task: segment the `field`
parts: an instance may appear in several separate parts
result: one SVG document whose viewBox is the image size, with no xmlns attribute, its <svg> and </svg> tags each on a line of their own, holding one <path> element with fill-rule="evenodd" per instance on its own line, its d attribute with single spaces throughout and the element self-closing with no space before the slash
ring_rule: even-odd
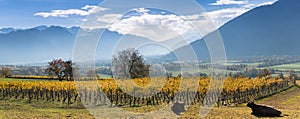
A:
<svg viewBox="0 0 300 119">
<path fill-rule="evenodd" d="M 63 98 L 66 93 L 60 93 L 60 97 L 51 97 L 51 90 L 60 92 L 62 91 L 75 90 L 70 82 L 64 82 L 36 80 L 32 80 L 28 79 L 24 80 L 20 79 L 1 79 L 0 84 L 2 85 L 2 89 L 8 86 L 11 87 L 8 91 L 10 91 L 13 89 L 12 95 L 11 93 L 3 93 L 4 90 L 1 91 L 3 95 L 1 97 L 0 104 L 0 112 L 9 112 L 5 114 L 4 113 L 3 118 L 12 118 L 25 117 L 32 118 L 30 117 L 39 118 L 93 118 L 88 112 L 77 100 L 77 98 L 75 102 L 68 104 L 64 101 L 63 102 L 55 101 L 53 100 L 58 100 L 62 101 L 67 99 L 67 97 Z M 264 84 L 271 85 L 276 82 L 278 83 L 282 82 L 284 84 L 281 80 L 275 79 L 233 79 L 227 78 L 225 82 L 224 91 L 229 93 L 234 90 L 246 91 L 252 87 L 258 87 Z M 167 104 L 153 105 L 147 103 L 147 106 L 142 104 L 141 105 L 136 107 L 128 106 L 122 107 L 122 109 L 137 112 L 147 112 L 153 110 L 162 108 L 162 106 L 171 106 Z M 139 114 L 134 116 L 149 117 L 154 117 L 158 118 L 169 117 L 171 118 L 176 117 L 170 110 L 162 112 L 169 112 L 167 113 L 160 114 L 159 113 L 160 117 L 158 117 L 157 113 L 150 113 L 150 115 Z M 50 89 L 50 92 L 46 93 L 46 98 L 45 96 L 39 97 L 33 96 L 33 94 L 41 94 L 41 90 L 37 93 L 32 92 L 31 95 L 26 97 L 26 93 L 29 91 L 38 90 L 40 90 L 39 86 L 43 86 L 47 89 Z M 99 82 L 102 87 L 105 87 L 104 90 L 111 89 L 116 91 L 115 84 L 108 79 Z M 214 109 L 209 117 L 217 116 L 213 112 L 225 111 L 224 113 L 234 112 L 234 110 L 231 110 L 239 107 L 231 108 L 233 107 L 220 107 Z M 170 91 L 175 89 L 170 89 L 170 87 L 177 87 L 173 85 L 178 85 L 177 79 L 168 79 L 166 86 L 161 90 Z M 23 92 L 26 88 L 25 99 L 14 98 L 16 95 L 15 89 L 18 90 L 20 85 L 23 85 Z M 110 107 L 110 104 L 106 104 L 101 107 L 100 113 L 97 109 L 98 114 L 107 114 L 105 112 L 117 109 L 120 107 Z M 142 87 L 144 87 L 151 84 L 150 80 L 144 79 L 140 80 L 134 80 L 135 83 Z M 207 84 L 207 79 L 203 79 L 198 83 L 202 85 L 199 91 L 205 93 L 205 88 Z M 191 108 L 190 111 L 186 112 L 183 116 L 193 117 L 193 113 L 195 109 Z M 124 115 L 122 110 L 114 112 L 114 117 L 118 116 L 123 117 Z M 125 81 L 124 84 L 132 87 L 129 81 Z M 242 101 L 248 97 L 243 97 L 236 101 Z M 188 88 L 191 84 L 181 84 Z M 229 102 L 237 99 L 229 98 L 228 99 Z M 110 118 L 112 115 L 100 115 Z M 124 104 L 128 105 L 129 103 L 123 102 L 118 103 Z M 133 115 L 129 114 L 128 113 L 127 117 L 129 118 Z M 138 105 L 140 104 L 134 101 L 133 104 Z M 244 107 L 241 107 L 242 110 L 248 110 Z M 154 82 L 155 84 L 159 84 L 159 82 Z M 242 113 L 248 114 L 248 111 Z M 22 93 L 17 96 L 21 97 Z M 243 88 L 236 89 L 241 86 Z M 12 98 L 5 98 L 2 97 L 10 97 Z M 269 91 L 264 93 L 270 93 Z M 33 90 L 30 88 L 34 88 Z M 155 102 L 157 103 L 161 101 Z M 14 114 L 14 116 L 10 115 Z M 248 84 L 250 85 L 243 85 Z"/>
<path fill-rule="evenodd" d="M 80 108 L 73 105 L 68 106 L 60 103 L 43 101 L 34 101 L 30 103 L 26 101 L 22 100 L 6 99 L 0 99 L 0 118 L 95 118 L 84 108 Z M 296 118 L 300 118 L 300 101 L 299 103 L 300 97 L 300 89 L 299 85 L 288 90 L 264 99 L 258 101 L 255 103 L 271 105 L 278 109 L 282 111 L 286 116 L 280 118 L 288 118 L 292 119 Z M 257 118 L 251 114 L 251 109 L 246 107 L 244 103 L 239 105 L 231 106 L 216 107 L 204 118 L 231 118 L 233 119 L 238 118 L 242 118 L 246 119 L 251 118 Z M 199 106 L 192 106 L 179 118 L 198 118 L 197 114 L 199 111 Z M 138 118 L 145 118 L 154 116 L 158 118 L 162 118 L 171 116 L 175 117 L 172 115 L 170 110 L 166 110 L 165 113 L 159 113 L 159 115 L 149 115 L 139 114 Z M 115 112 L 116 114 L 110 118 L 118 118 L 126 117 L 130 118 L 130 115 L 122 115 L 122 112 Z M 112 109 L 108 107 L 102 107 L 103 115 L 106 110 Z M 146 107 L 149 108 L 156 108 L 154 107 Z M 129 109 L 134 110 L 134 107 Z"/>
<path fill-rule="evenodd" d="M 233 65 L 238 65 L 242 64 L 246 65 L 250 68 L 255 68 L 259 65 L 263 63 L 259 62 L 251 63 L 240 63 L 239 61 L 237 62 L 228 61 L 228 63 L 227 61 L 225 65 L 230 65 L 228 66 Z"/>
<path fill-rule="evenodd" d="M 212 69 L 199 69 L 198 71 L 190 72 L 187 73 L 196 74 L 200 72 L 208 75 L 210 75 L 212 74 Z M 240 71 L 237 71 L 227 70 L 217 69 L 213 69 L 215 73 L 216 72 L 227 72 L 236 73 Z M 174 76 L 179 76 L 177 75 L 181 74 L 185 72 L 177 71 L 170 71 L 173 75 Z"/>
<path fill-rule="evenodd" d="M 26 101 L 22 100 L 4 99 L 0 99 L 0 117 L 1 119 L 8 118 L 93 118 L 86 109 L 82 108 L 78 108 L 73 106 L 66 106 L 59 103 L 43 101 L 34 101 L 30 103 Z"/>
<path fill-rule="evenodd" d="M 280 70 L 289 70 L 300 71 L 300 61 L 299 63 L 288 64 L 278 65 L 269 67 L 267 68 L 272 68 Z"/>
<path fill-rule="evenodd" d="M 283 112 L 283 117 L 278 118 L 281 119 L 296 119 L 300 118 L 300 90 L 300 85 L 299 87 L 300 82 L 298 82 L 298 86 L 296 86 L 288 90 L 272 96 L 259 100 L 256 103 L 260 104 L 264 104 L 272 106 L 279 110 Z M 221 119 L 219 118 L 235 119 L 239 118 L 240 119 L 252 119 L 258 118 L 252 115 L 251 114 L 251 109 L 245 106 L 246 105 L 245 103 L 239 105 L 223 107 L 217 107 L 212 110 L 210 114 L 208 114 L 206 118 L 214 118 Z M 183 118 L 198 118 L 198 116 L 196 116 L 199 111 L 199 107 L 195 106 L 189 109 L 182 117 Z"/>
<path fill-rule="evenodd" d="M 57 82 L 57 80 L 48 80 L 34 79 L 24 79 L 10 78 L 1 78 L 0 76 L 0 82 L 11 81 L 19 81 L 32 82 L 36 81 L 43 82 L 47 82 L 52 81 L 53 82 Z"/>
</svg>

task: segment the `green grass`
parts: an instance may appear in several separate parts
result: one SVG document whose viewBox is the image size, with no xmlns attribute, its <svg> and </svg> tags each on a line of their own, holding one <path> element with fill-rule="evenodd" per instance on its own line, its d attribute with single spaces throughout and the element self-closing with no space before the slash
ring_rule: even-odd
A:
<svg viewBox="0 0 300 119">
<path fill-rule="evenodd" d="M 213 72 L 212 71 L 211 69 L 200 69 L 199 71 L 187 72 L 193 74 L 200 73 L 198 72 L 204 73 L 208 75 L 209 75 Z M 235 71 L 227 70 L 214 69 L 214 72 L 229 72 L 236 73 L 239 71 Z M 178 76 L 176 75 L 183 73 L 180 71 L 168 71 L 170 72 L 174 75 L 172 76 Z"/>
<path fill-rule="evenodd" d="M 35 79 L 21 79 L 7 78 L 0 78 L 0 81 L 39 81 L 39 80 Z M 41 79 L 40 82 L 41 81 L 42 81 Z"/>
<path fill-rule="evenodd" d="M 1 78 L 0 76 L 0 81 L 59 81 L 57 80 L 50 80 L 36 79 L 22 79 L 8 78 Z"/>
<path fill-rule="evenodd" d="M 111 75 L 103 74 L 98 74 L 98 77 L 99 75 L 101 79 L 104 78 L 111 78 L 112 76 Z"/>
<path fill-rule="evenodd" d="M 59 103 L 43 101 L 34 101 L 30 103 L 28 101 L 24 100 L 17 100 L 9 99 L 11 100 L 4 99 L 0 99 L 0 118 L 50 118 L 93 118 L 86 109 L 82 108 L 79 108 L 75 106 L 67 106 Z"/>
<path fill-rule="evenodd" d="M 256 62 L 258 63 L 244 63 L 250 68 L 255 68 L 259 65 L 263 63 L 259 62 Z"/>
<path fill-rule="evenodd" d="M 300 62 L 297 63 L 289 64 L 278 65 L 269 67 L 267 68 L 272 68 L 280 70 L 289 70 L 300 71 Z"/>
</svg>

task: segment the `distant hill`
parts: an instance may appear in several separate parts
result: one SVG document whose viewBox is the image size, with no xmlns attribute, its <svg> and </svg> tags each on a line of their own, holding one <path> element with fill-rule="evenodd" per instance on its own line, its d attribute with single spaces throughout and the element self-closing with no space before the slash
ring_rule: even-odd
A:
<svg viewBox="0 0 300 119">
<path fill-rule="evenodd" d="M 82 29 L 78 27 L 71 27 L 69 28 L 57 26 L 38 26 L 33 28 L 27 29 L 20 29 L 8 32 L 9 33 L 0 33 L 0 52 L 1 56 L 0 60 L 0 64 L 21 64 L 44 63 L 55 58 L 72 59 L 73 50 L 76 37 L 78 31 L 82 30 L 81 34 L 88 34 L 91 36 L 98 36 L 100 32 L 105 29 L 98 29 L 90 30 Z M 106 59 L 111 58 L 116 46 L 122 46 L 117 48 L 123 48 L 127 46 L 128 40 L 132 44 L 142 42 L 146 42 L 147 39 L 139 37 L 129 35 L 125 37 L 121 35 L 116 32 L 112 32 L 106 29 L 99 42 L 96 54 L 97 60 Z M 118 39 L 124 39 L 121 43 Z M 91 38 L 86 37 L 87 40 Z"/>
<path fill-rule="evenodd" d="M 77 35 L 78 30 L 79 32 L 80 27 L 72 27 L 68 28 L 64 28 L 67 30 L 71 33 L 75 35 L 76 33 Z"/>
<path fill-rule="evenodd" d="M 254 9 L 232 20 L 219 28 L 219 31 L 222 35 L 226 51 L 228 57 L 233 58 L 233 57 L 254 56 L 260 56 L 283 55 L 300 55 L 300 13 L 300 0 L 280 0 L 272 5 L 266 6 L 262 6 Z M 196 51 L 197 55 L 200 59 L 209 57 L 208 51 L 205 44 L 203 40 L 198 40 L 190 44 Z M 173 52 L 180 52 L 187 47 L 181 47 Z M 173 54 L 171 53 L 164 57 L 172 58 Z M 204 37 L 204 39 L 210 35 L 216 34 L 216 32 L 211 32 L 208 36 Z"/>
<path fill-rule="evenodd" d="M 69 58 L 72 53 L 72 49 L 75 39 L 75 35 L 71 33 L 67 30 L 62 27 L 56 26 L 52 26 L 45 28 L 39 27 L 42 29 L 35 28 L 22 30 L 18 30 L 5 34 L 0 34 L 0 42 L 1 60 L 0 62 L 5 63 L 5 62 L 9 63 L 11 62 L 16 63 L 29 62 L 31 63 L 59 57 L 64 58 Z"/>
<path fill-rule="evenodd" d="M 0 30 L 0 34 L 6 34 L 17 30 L 13 28 L 3 28 L 1 29 Z"/>
<path fill-rule="evenodd" d="M 42 25 L 40 26 L 39 26 L 33 28 L 41 31 L 44 30 L 48 28 L 48 26 Z"/>
</svg>

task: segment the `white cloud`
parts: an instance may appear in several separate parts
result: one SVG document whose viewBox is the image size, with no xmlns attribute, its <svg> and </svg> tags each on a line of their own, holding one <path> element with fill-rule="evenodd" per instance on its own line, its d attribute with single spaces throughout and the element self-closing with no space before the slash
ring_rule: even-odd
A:
<svg viewBox="0 0 300 119">
<path fill-rule="evenodd" d="M 92 14 L 93 13 L 97 13 L 108 10 L 110 9 L 101 7 L 97 6 L 93 6 L 87 5 L 83 7 L 80 9 L 87 10 L 88 10 L 88 13 Z"/>
<path fill-rule="evenodd" d="M 122 15 L 120 14 L 106 14 L 102 16 L 98 16 L 97 21 L 103 22 L 106 23 L 110 23 L 117 19 L 118 18 L 122 17 Z"/>
<path fill-rule="evenodd" d="M 274 4 L 274 3 L 279 0 L 273 0 L 275 1 L 271 1 L 257 4 L 247 4 L 240 6 L 242 7 L 227 8 L 213 11 L 207 12 L 207 14 L 213 21 L 216 25 L 216 26 L 220 27 L 221 26 L 227 22 L 245 13 L 254 8 L 261 6 L 270 5 Z"/>
<path fill-rule="evenodd" d="M 68 16 L 73 15 L 86 16 L 91 14 L 100 12 L 108 10 L 107 8 L 102 8 L 102 7 L 86 5 L 87 6 L 85 6 L 80 9 L 75 9 L 59 10 L 53 10 L 49 12 L 43 12 L 35 13 L 34 16 L 39 16 L 47 18 L 48 17 L 70 17 Z"/>
<path fill-rule="evenodd" d="M 271 5 L 278 1 L 279 0 L 273 0 L 275 1 L 270 1 L 266 2 L 256 5 L 258 8 L 258 6 L 262 6 Z"/>
<path fill-rule="evenodd" d="M 205 17 L 203 15 L 199 14 L 196 14 L 192 15 L 185 16 L 183 17 L 187 20 L 195 21 L 194 20 L 202 19 L 200 18 Z"/>
<path fill-rule="evenodd" d="M 242 4 L 238 7 L 226 8 L 213 11 L 206 12 L 203 14 L 198 14 L 183 16 L 180 17 L 172 14 L 149 14 L 149 9 L 141 8 L 134 10 L 142 14 L 137 15 L 129 16 L 122 19 L 115 19 L 123 16 L 120 14 L 107 14 L 100 16 L 96 17 L 97 21 L 89 21 L 86 26 L 92 29 L 95 28 L 107 28 L 107 26 L 110 31 L 114 31 L 125 35 L 133 35 L 150 39 L 156 41 L 163 41 L 175 38 L 182 36 L 191 39 L 198 39 L 223 25 L 229 21 L 243 14 L 256 7 L 264 5 L 268 5 L 273 4 L 276 0 L 272 2 L 259 3 L 255 4 L 251 4 L 246 1 L 218 0 L 220 4 Z M 201 34 L 200 35 L 196 32 L 194 28 L 197 28 Z M 92 8 L 88 6 L 85 9 Z M 193 25 L 197 26 L 191 26 L 190 22 Z"/>
<path fill-rule="evenodd" d="M 82 19 L 83 22 L 89 21 L 86 19 Z"/>
<path fill-rule="evenodd" d="M 143 8 L 139 8 L 135 9 L 132 9 L 135 11 L 141 13 L 146 13 L 150 11 L 150 10 Z"/>
<path fill-rule="evenodd" d="M 209 5 L 229 5 L 238 4 L 236 5 L 248 4 L 248 0 L 217 0 L 216 3 L 212 3 Z"/>
<path fill-rule="evenodd" d="M 98 6 L 96 6 L 87 5 L 83 7 L 80 9 L 86 10 L 91 9 L 96 7 Z"/>
<path fill-rule="evenodd" d="M 174 14 L 151 14 L 147 12 L 151 11 L 148 9 L 141 8 L 137 9 L 132 9 L 142 14 L 136 15 L 126 15 L 126 17 L 121 17 L 124 15 L 118 14 L 108 14 L 97 16 L 97 15 L 85 20 L 86 21 L 82 27 L 89 29 L 104 28 L 108 28 L 108 30 L 117 32 L 124 35 L 132 35 L 147 38 L 151 40 L 159 42 L 169 40 L 175 38 L 182 37 L 190 41 L 194 40 L 199 39 L 203 36 L 216 29 L 216 28 L 210 19 L 205 19 L 208 18 L 201 14 L 197 14 L 184 16 L 178 16 Z M 195 28 L 201 33 L 200 35 Z"/>
<path fill-rule="evenodd" d="M 171 39 L 185 34 L 191 30 L 192 29 L 193 29 L 190 24 L 180 17 L 172 14 L 168 15 L 164 15 L 150 14 L 146 13 L 140 16 L 133 16 L 126 19 L 124 19 L 118 20 L 111 25 L 108 29 L 111 31 L 115 31 L 123 35 L 128 34 L 134 35 L 147 38 L 151 40 L 158 41 L 163 41 Z"/>
<path fill-rule="evenodd" d="M 69 9 L 67 10 L 53 10 L 50 12 L 41 12 L 34 14 L 34 16 L 49 17 L 68 17 L 70 15 L 75 15 L 86 16 L 90 14 L 86 11 L 75 9 Z"/>
<path fill-rule="evenodd" d="M 209 12 L 207 12 L 207 15 L 212 19 L 216 26 L 220 27 L 221 26 L 225 23 L 238 16 L 239 16 L 244 13 L 250 10 L 250 8 L 246 8 L 243 7 L 239 8 L 229 8 L 218 10 L 213 11 Z"/>
<path fill-rule="evenodd" d="M 274 1 L 270 1 L 256 4 L 248 4 L 241 6 L 241 8 L 250 9 L 251 9 L 262 6 L 271 5 L 278 1 L 279 0 L 272 0 Z"/>
<path fill-rule="evenodd" d="M 254 4 L 248 4 L 241 6 L 241 8 L 250 9 L 252 9 L 256 7 L 256 5 Z"/>
</svg>

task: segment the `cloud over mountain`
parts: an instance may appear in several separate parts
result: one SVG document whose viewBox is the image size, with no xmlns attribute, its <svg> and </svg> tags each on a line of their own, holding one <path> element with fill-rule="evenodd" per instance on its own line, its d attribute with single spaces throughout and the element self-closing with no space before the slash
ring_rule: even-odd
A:
<svg viewBox="0 0 300 119">
<path fill-rule="evenodd" d="M 34 14 L 34 16 L 39 16 L 47 18 L 48 17 L 63 17 L 65 18 L 70 16 L 71 15 L 87 16 L 91 14 L 100 12 L 108 10 L 108 8 L 106 8 L 95 6 L 85 5 L 87 6 L 85 6 L 80 9 L 74 9 L 58 10 L 53 10 L 49 12 L 39 12 Z"/>
<path fill-rule="evenodd" d="M 214 3 L 209 4 L 212 5 L 226 5 L 239 4 L 237 5 L 243 4 L 247 4 L 248 2 L 248 0 L 218 0 Z"/>
</svg>

